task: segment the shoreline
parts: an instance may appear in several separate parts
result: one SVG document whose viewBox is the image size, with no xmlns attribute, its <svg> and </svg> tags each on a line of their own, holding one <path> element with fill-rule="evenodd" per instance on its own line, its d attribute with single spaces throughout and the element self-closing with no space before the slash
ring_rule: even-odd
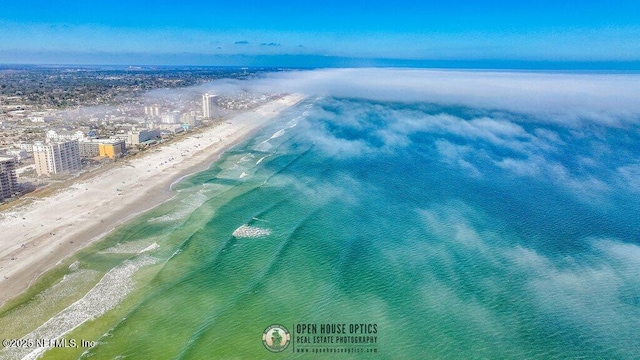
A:
<svg viewBox="0 0 640 360">
<path fill-rule="evenodd" d="M 293 94 L 271 102 L 249 111 L 238 114 L 211 128 L 155 149 L 139 158 L 133 159 L 67 187 L 59 192 L 18 209 L 11 209 L 4 212 L 5 217 L 0 220 L 0 226 L 5 234 L 0 242 L 0 284 L 4 290 L 0 294 L 0 307 L 24 292 L 42 275 L 85 247 L 98 241 L 126 222 L 170 200 L 177 194 L 171 188 L 187 177 L 206 169 L 230 148 L 247 139 L 283 111 L 303 100 L 305 96 Z"/>
</svg>

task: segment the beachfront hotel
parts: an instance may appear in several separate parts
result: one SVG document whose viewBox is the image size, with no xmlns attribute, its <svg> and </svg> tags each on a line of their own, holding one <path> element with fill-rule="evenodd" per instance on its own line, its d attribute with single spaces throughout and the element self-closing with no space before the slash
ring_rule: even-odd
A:
<svg viewBox="0 0 640 360">
<path fill-rule="evenodd" d="M 6 157 L 2 156 L 0 159 L 0 200 L 2 200 L 10 197 L 18 191 L 18 186 L 16 173 L 15 168 L 15 159 L 12 157 Z"/>
<path fill-rule="evenodd" d="M 74 172 L 80 170 L 81 164 L 78 143 L 77 139 L 72 141 L 60 142 L 45 144 L 40 143 L 34 144 L 33 151 L 37 176 Z"/>
<path fill-rule="evenodd" d="M 199 124 L 197 116 L 195 111 L 190 111 L 192 112 L 187 112 L 182 114 L 181 118 L 181 122 L 182 124 L 186 124 L 190 126 L 195 126 Z"/>
<path fill-rule="evenodd" d="M 203 95 L 202 100 L 203 113 L 203 117 L 207 119 L 212 118 L 215 114 L 215 110 L 217 106 L 218 95 L 212 95 L 207 93 Z"/>
<path fill-rule="evenodd" d="M 121 135 L 120 134 L 113 136 L 122 139 L 125 141 L 126 146 L 133 146 L 142 144 L 146 142 L 154 140 L 160 137 L 162 133 L 158 130 L 154 129 L 149 130 L 145 129 L 137 130 L 128 131 L 127 134 Z"/>
<path fill-rule="evenodd" d="M 113 159 L 126 154 L 126 147 L 124 139 L 91 139 L 89 140 L 82 140 L 78 142 L 79 152 L 79 157 L 84 158 L 105 157 Z"/>
</svg>

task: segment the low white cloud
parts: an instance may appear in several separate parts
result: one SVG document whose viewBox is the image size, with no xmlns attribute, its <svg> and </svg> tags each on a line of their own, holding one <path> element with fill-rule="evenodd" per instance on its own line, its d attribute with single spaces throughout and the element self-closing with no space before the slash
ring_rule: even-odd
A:
<svg viewBox="0 0 640 360">
<path fill-rule="evenodd" d="M 444 70 L 363 68 L 359 69 L 331 69 L 274 73 L 248 83 L 234 82 L 237 86 L 247 86 L 260 91 L 272 90 L 339 97 L 349 97 L 383 101 L 422 102 L 506 111 L 523 114 L 531 117 L 530 121 L 576 126 L 586 123 L 595 123 L 606 126 L 621 126 L 632 123 L 637 125 L 640 121 L 640 102 L 636 100 L 640 89 L 640 74 L 584 74 L 490 71 L 462 71 Z"/>
<path fill-rule="evenodd" d="M 475 152 L 473 147 L 469 146 L 455 144 L 445 140 L 436 140 L 435 145 L 438 152 L 441 156 L 442 161 L 451 165 L 457 166 L 467 173 L 467 175 L 473 177 L 479 177 L 482 175 L 478 168 L 464 158 L 469 156 Z"/>
<path fill-rule="evenodd" d="M 624 187 L 625 187 L 630 191 L 636 193 L 640 193 L 640 163 L 636 164 L 633 164 L 622 166 L 617 169 L 617 173 L 620 177 L 620 179 Z"/>
<path fill-rule="evenodd" d="M 526 176 L 535 177 L 540 176 L 542 167 L 546 166 L 545 165 L 545 160 L 540 156 L 532 156 L 531 158 L 525 159 L 504 158 L 498 161 L 493 162 L 499 167 L 505 169 L 519 176 Z"/>
<path fill-rule="evenodd" d="M 567 255 L 547 253 L 526 245 L 529 239 L 521 239 L 503 228 L 497 221 L 461 202 L 449 202 L 418 210 L 426 233 L 424 237 L 389 251 L 390 260 L 403 259 L 405 265 L 412 268 L 436 266 L 433 272 L 427 272 L 423 279 L 425 295 L 425 311 L 438 313 L 443 311 L 432 304 L 439 299 L 456 306 L 456 313 L 446 313 L 454 321 L 463 321 L 481 331 L 484 323 L 490 318 L 495 337 L 516 333 L 523 334 L 536 328 L 552 330 L 556 338 L 575 338 L 602 349 L 609 349 L 622 358 L 628 357 L 640 344 L 635 329 L 640 319 L 640 246 L 611 239 L 580 239 L 586 246 Z M 469 284 L 480 291 L 470 293 Z M 498 298 L 483 296 L 478 294 L 495 294 Z M 526 322 L 513 320 L 525 316 Z M 527 314 L 521 314 L 519 309 L 526 309 Z M 506 306 L 495 307 L 496 302 Z"/>
<path fill-rule="evenodd" d="M 437 134 L 458 136 L 468 140 L 480 140 L 485 141 L 494 145 L 520 151 L 527 147 L 526 143 L 534 138 L 531 134 L 527 133 L 521 126 L 510 121 L 494 119 L 487 117 L 483 117 L 466 120 L 459 117 L 444 113 L 436 115 L 430 115 L 422 114 L 418 116 L 411 113 L 404 113 L 397 111 L 393 113 L 396 122 L 389 125 L 389 130 L 398 134 L 406 136 L 416 132 L 427 132 Z"/>
<path fill-rule="evenodd" d="M 607 239 L 592 240 L 590 253 L 578 254 L 569 258 L 553 262 L 539 255 L 526 254 L 527 257 L 543 258 L 537 262 L 537 266 L 529 268 L 531 272 L 526 286 L 536 307 L 547 315 L 549 320 L 574 328 L 591 337 L 592 341 L 615 351 L 622 358 L 632 356 L 634 349 L 640 346 L 640 342 L 635 334 L 635 329 L 640 319 L 640 312 L 638 311 L 640 287 L 640 246 Z M 522 262 L 520 254 L 513 253 L 516 262 Z"/>
<path fill-rule="evenodd" d="M 321 119 L 331 127 L 307 124 L 305 136 L 328 155 L 338 157 L 355 157 L 393 151 L 410 145 L 418 138 L 431 140 L 441 161 L 459 169 L 467 176 L 482 178 L 486 171 L 505 171 L 505 175 L 541 180 L 567 190 L 582 201 L 599 204 L 614 191 L 640 192 L 639 171 L 633 160 L 639 155 L 616 144 L 613 133 L 628 130 L 628 136 L 634 136 L 640 123 L 640 102 L 636 100 L 640 90 L 640 74 L 599 74 L 486 71 L 457 71 L 413 69 L 325 69 L 319 70 L 270 73 L 252 80 L 222 80 L 200 86 L 201 91 L 231 92 L 241 90 L 268 92 L 298 92 L 314 96 L 328 96 L 329 105 L 315 106 L 310 116 Z M 426 110 L 404 104 L 434 104 Z M 630 152 L 623 159 L 615 154 L 621 151 Z M 396 106 L 376 102 L 397 102 Z M 341 101 L 330 97 L 351 99 Z M 364 103 L 356 99 L 373 100 Z"/>
</svg>

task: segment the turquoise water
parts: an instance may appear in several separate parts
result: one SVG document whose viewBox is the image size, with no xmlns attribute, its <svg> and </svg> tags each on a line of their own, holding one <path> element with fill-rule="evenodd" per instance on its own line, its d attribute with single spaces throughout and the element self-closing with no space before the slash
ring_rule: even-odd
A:
<svg viewBox="0 0 640 360">
<path fill-rule="evenodd" d="M 262 333 L 270 324 L 283 324 L 294 336 L 297 324 L 376 324 L 376 344 L 351 348 L 375 349 L 376 353 L 341 353 L 341 357 L 466 359 L 471 358 L 636 358 L 640 343 L 640 250 L 638 243 L 640 206 L 634 185 L 623 173 L 639 154 L 638 129 L 564 128 L 511 114 L 485 114 L 478 110 L 421 104 L 374 103 L 362 100 L 313 98 L 291 109 L 253 139 L 231 150 L 210 168 L 178 184 L 178 197 L 127 225 L 110 238 L 123 243 L 152 239 L 161 246 L 150 254 L 161 260 L 152 274 L 146 277 L 119 319 L 106 322 L 108 333 L 85 355 L 94 358 L 170 358 L 193 359 L 223 358 L 332 357 L 336 355 L 295 352 L 314 348 L 294 339 L 283 353 L 270 353 L 262 343 Z M 259 232 L 254 238 L 232 234 L 244 224 Z M 335 349 L 346 346 L 324 345 L 316 348 Z"/>
</svg>

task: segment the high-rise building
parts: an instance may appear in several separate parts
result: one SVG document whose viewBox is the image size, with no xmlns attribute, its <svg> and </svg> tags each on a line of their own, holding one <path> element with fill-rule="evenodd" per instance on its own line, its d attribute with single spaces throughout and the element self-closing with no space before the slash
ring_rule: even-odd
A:
<svg viewBox="0 0 640 360">
<path fill-rule="evenodd" d="M 126 146 L 131 146 L 138 145 L 147 141 L 155 139 L 161 137 L 161 132 L 155 129 L 151 130 L 147 130 L 141 129 L 143 130 L 134 130 L 130 131 L 125 135 L 117 135 L 117 137 L 121 137 L 125 142 Z"/>
<path fill-rule="evenodd" d="M 180 118 L 179 113 L 173 112 L 171 113 L 166 113 L 161 116 L 161 119 L 162 123 L 169 124 L 174 124 L 178 122 Z"/>
<path fill-rule="evenodd" d="M 198 125 L 197 124 L 197 117 L 194 111 L 189 112 L 182 114 L 181 118 L 181 122 L 182 124 L 186 124 L 192 126 Z"/>
<path fill-rule="evenodd" d="M 37 175 L 44 175 L 74 172 L 80 170 L 81 165 L 78 142 L 76 139 L 71 141 L 45 144 L 40 143 L 33 145 L 34 157 Z"/>
<path fill-rule="evenodd" d="M 218 95 L 212 95 L 207 93 L 203 95 L 203 105 L 202 103 L 203 109 L 203 117 L 208 119 L 209 118 L 213 118 L 216 114 Z"/>
<path fill-rule="evenodd" d="M 0 157 L 0 200 L 10 197 L 18 191 L 18 186 L 16 173 L 15 168 L 15 159 L 12 157 Z"/>
<path fill-rule="evenodd" d="M 145 106 L 144 109 L 146 115 L 152 116 L 156 116 L 156 117 L 160 115 L 160 108 L 157 106 Z"/>
</svg>

